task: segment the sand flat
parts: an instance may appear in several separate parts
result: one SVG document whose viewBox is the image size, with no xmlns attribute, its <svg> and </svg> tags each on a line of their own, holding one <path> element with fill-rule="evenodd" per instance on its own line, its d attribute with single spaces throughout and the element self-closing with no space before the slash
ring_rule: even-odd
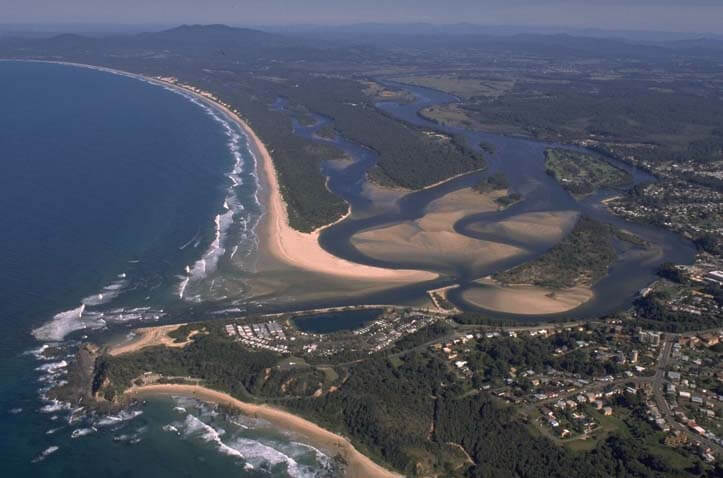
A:
<svg viewBox="0 0 723 478">
<path fill-rule="evenodd" d="M 501 242 L 481 240 L 461 235 L 454 231 L 453 227 L 456 222 L 467 215 L 498 210 L 498 206 L 493 200 L 504 193 L 480 194 L 468 187 L 448 194 L 431 202 L 426 208 L 424 216 L 417 220 L 371 229 L 355 234 L 352 238 L 352 244 L 364 254 L 379 260 L 392 261 L 405 260 L 437 266 L 444 266 L 452 264 L 464 264 L 474 266 L 480 266 L 526 253 L 524 249 Z"/>
<path fill-rule="evenodd" d="M 553 290 L 530 285 L 503 286 L 490 279 L 477 281 L 484 286 L 466 290 L 462 294 L 463 299 L 473 305 L 483 308 L 499 312 L 523 315 L 542 315 L 566 312 L 578 307 L 593 298 L 594 294 L 589 287 L 577 287 L 559 290 Z"/>
<path fill-rule="evenodd" d="M 534 243 L 543 243 L 551 246 L 562 240 L 574 227 L 579 213 L 575 211 L 551 211 L 523 213 L 502 221 L 486 224 L 473 224 L 469 226 L 471 230 L 482 233 L 489 233 L 497 235 L 513 237 L 518 241 Z"/>
<path fill-rule="evenodd" d="M 232 407 L 247 415 L 262 418 L 285 429 L 297 432 L 314 444 L 333 456 L 340 454 L 347 463 L 345 473 L 346 478 L 401 478 L 401 476 L 384 468 L 356 450 L 352 444 L 345 438 L 321 427 L 307 420 L 280 409 L 264 405 L 260 405 L 243 402 L 225 393 L 196 385 L 172 384 L 157 384 L 138 387 L 133 387 L 125 393 L 131 396 L 148 395 L 177 395 L 195 398 L 200 400 Z"/>
</svg>

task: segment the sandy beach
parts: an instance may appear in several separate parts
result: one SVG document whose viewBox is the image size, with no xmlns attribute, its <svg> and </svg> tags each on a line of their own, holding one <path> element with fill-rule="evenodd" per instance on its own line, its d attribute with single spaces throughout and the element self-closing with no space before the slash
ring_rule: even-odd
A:
<svg viewBox="0 0 723 478">
<path fill-rule="evenodd" d="M 171 395 L 191 397 L 204 401 L 232 407 L 247 415 L 261 418 L 281 427 L 286 430 L 290 430 L 303 436 L 313 444 L 333 456 L 340 455 L 347 464 L 345 476 L 349 478 L 398 478 L 402 476 L 385 469 L 370 459 L 356 450 L 352 444 L 345 438 L 331 432 L 305 419 L 282 410 L 263 405 L 259 405 L 243 402 L 227 394 L 196 385 L 166 384 L 159 384 L 131 388 L 126 393 L 131 396 L 166 395 Z"/>
</svg>

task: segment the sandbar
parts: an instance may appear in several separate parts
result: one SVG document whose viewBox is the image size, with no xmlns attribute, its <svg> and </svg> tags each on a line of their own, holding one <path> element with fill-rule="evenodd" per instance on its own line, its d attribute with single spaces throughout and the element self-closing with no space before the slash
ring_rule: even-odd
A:
<svg viewBox="0 0 723 478">
<path fill-rule="evenodd" d="M 427 271 L 392 269 L 370 266 L 356 263 L 334 256 L 322 248 L 319 243 L 319 235 L 325 229 L 349 216 L 350 212 L 335 222 L 309 233 L 305 233 L 295 230 L 289 225 L 287 209 L 281 193 L 273 161 L 266 147 L 249 125 L 233 112 L 222 105 L 214 104 L 238 123 L 248 137 L 253 152 L 260 161 L 260 175 L 266 179 L 267 207 L 262 227 L 259 233 L 263 236 L 260 241 L 273 256 L 285 263 L 304 270 L 351 279 L 356 279 L 398 283 L 416 283 L 435 279 L 438 275 Z"/>
<path fill-rule="evenodd" d="M 462 292 L 462 298 L 471 304 L 482 308 L 498 312 L 522 315 L 543 315 L 567 312 L 578 307 L 593 298 L 594 294 L 589 287 L 576 287 L 556 290 L 530 285 L 516 285 L 504 286 L 491 279 L 483 279 L 478 282 L 484 286 L 471 288 Z"/>
</svg>

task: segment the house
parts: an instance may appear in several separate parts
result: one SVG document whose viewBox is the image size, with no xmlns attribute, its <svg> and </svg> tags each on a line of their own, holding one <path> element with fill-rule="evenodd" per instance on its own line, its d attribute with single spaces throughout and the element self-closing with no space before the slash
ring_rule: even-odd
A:
<svg viewBox="0 0 723 478">
<path fill-rule="evenodd" d="M 594 402 L 596 410 L 600 410 L 603 408 L 603 404 L 602 400 L 595 400 Z"/>
<path fill-rule="evenodd" d="M 612 408 L 608 406 L 603 408 L 603 415 L 606 416 L 610 416 L 613 414 L 613 410 Z"/>
<path fill-rule="evenodd" d="M 698 336 L 703 344 L 707 346 L 707 347 L 711 347 L 719 343 L 719 337 L 716 335 L 712 333 L 707 333 Z"/>
</svg>

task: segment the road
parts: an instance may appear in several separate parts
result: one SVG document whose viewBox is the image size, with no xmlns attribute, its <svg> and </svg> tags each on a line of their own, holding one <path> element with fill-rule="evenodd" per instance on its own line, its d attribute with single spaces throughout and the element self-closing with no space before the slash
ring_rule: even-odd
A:
<svg viewBox="0 0 723 478">
<path fill-rule="evenodd" d="M 657 406 L 667 423 L 674 429 L 685 433 L 692 442 L 700 442 L 709 447 L 719 456 L 723 456 L 723 447 L 705 437 L 698 434 L 686 426 L 677 421 L 664 395 L 665 375 L 667 369 L 670 362 L 673 343 L 673 336 L 665 336 L 656 365 L 656 373 L 652 380 L 654 397 Z"/>
</svg>

